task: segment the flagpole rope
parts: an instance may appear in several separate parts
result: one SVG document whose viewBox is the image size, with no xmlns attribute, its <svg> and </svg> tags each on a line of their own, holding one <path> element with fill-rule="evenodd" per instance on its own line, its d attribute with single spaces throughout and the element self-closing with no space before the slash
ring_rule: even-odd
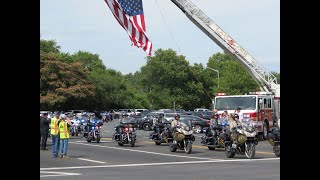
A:
<svg viewBox="0 0 320 180">
<path fill-rule="evenodd" d="M 167 26 L 169 32 L 171 36 L 171 37 L 175 43 L 178 49 L 180 54 L 183 54 L 178 44 L 171 31 L 170 30 L 169 26 L 165 19 L 161 10 L 157 2 L 157 0 L 154 0 L 158 8 L 160 13 L 163 20 Z M 192 69 L 190 69 L 193 75 L 196 79 L 198 82 L 199 83 L 201 83 L 202 87 L 206 94 L 211 100 L 213 98 L 210 95 L 203 86 L 203 82 L 202 84 L 200 80 L 199 82 L 199 79 L 196 76 L 194 72 L 193 73 Z"/>
<path fill-rule="evenodd" d="M 171 31 L 170 30 L 169 26 L 165 19 L 161 10 L 157 2 L 157 0 L 155 0 L 155 2 L 158 8 L 160 13 L 163 20 L 167 26 L 169 32 L 171 36 L 171 37 L 174 41 L 175 42 L 180 54 L 182 54 L 182 52 L 178 44 Z"/>
</svg>

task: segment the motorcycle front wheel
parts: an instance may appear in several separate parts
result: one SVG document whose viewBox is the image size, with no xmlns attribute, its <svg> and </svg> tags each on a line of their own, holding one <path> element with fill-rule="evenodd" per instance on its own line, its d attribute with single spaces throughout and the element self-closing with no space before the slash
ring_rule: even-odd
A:
<svg viewBox="0 0 320 180">
<path fill-rule="evenodd" d="M 155 142 L 156 145 L 160 145 L 162 143 L 158 142 Z"/>
<path fill-rule="evenodd" d="M 273 146 L 273 150 L 275 155 L 278 157 L 280 157 L 280 143 L 279 145 Z"/>
<path fill-rule="evenodd" d="M 171 142 L 169 145 L 169 148 L 170 152 L 176 152 L 177 148 L 177 146 L 172 144 Z"/>
<path fill-rule="evenodd" d="M 245 149 L 245 154 L 248 159 L 253 159 L 255 155 L 255 144 L 253 143 L 250 144 L 245 147 L 248 149 Z"/>
<path fill-rule="evenodd" d="M 225 148 L 225 153 L 228 158 L 233 158 L 235 155 L 235 151 L 233 151 L 231 145 L 227 145 Z"/>
<path fill-rule="evenodd" d="M 192 144 L 189 142 L 185 144 L 184 149 L 185 153 L 189 154 L 190 152 L 191 154 L 192 148 Z"/>
<path fill-rule="evenodd" d="M 96 142 L 99 143 L 101 138 L 100 135 L 96 135 Z"/>
<path fill-rule="evenodd" d="M 92 140 L 92 138 L 88 137 L 87 140 L 87 142 L 91 142 Z"/>
<path fill-rule="evenodd" d="M 133 147 L 135 144 L 135 139 L 132 139 L 130 142 L 130 147 Z"/>
</svg>

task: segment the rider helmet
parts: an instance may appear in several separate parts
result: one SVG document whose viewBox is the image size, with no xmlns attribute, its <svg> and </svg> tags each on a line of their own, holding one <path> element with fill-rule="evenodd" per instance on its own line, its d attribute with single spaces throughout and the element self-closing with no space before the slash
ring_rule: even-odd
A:
<svg viewBox="0 0 320 180">
<path fill-rule="evenodd" d="M 238 114 L 234 114 L 233 117 L 234 120 L 236 118 L 239 119 L 239 115 Z"/>
<path fill-rule="evenodd" d="M 216 112 L 212 114 L 213 119 L 218 119 L 219 117 L 218 112 L 217 114 Z"/>
</svg>

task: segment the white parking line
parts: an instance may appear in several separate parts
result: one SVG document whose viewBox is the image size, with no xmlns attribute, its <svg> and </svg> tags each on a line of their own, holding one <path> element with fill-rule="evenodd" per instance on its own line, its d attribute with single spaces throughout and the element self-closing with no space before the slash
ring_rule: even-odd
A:
<svg viewBox="0 0 320 180">
<path fill-rule="evenodd" d="M 78 175 L 82 175 L 79 173 L 74 173 L 60 172 L 46 171 L 40 170 L 40 173 L 47 173 L 51 175 L 40 175 L 40 177 L 48 177 L 59 176 L 63 176 Z"/>
<path fill-rule="evenodd" d="M 102 164 L 105 163 L 107 162 L 105 162 L 93 160 L 83 158 L 79 158 L 77 159 L 91 162 L 102 163 Z"/>
<path fill-rule="evenodd" d="M 103 168 L 122 167 L 129 167 L 148 166 L 167 165 L 187 164 L 195 164 L 208 163 L 235 162 L 246 162 L 261 161 L 280 160 L 280 158 L 265 158 L 263 159 L 238 159 L 224 160 L 222 159 L 218 160 L 200 161 L 193 161 L 175 162 L 156 163 L 132 164 L 128 164 L 114 165 L 93 166 L 83 166 L 65 167 L 58 167 L 44 168 L 40 168 L 40 171 L 45 170 L 55 170 L 64 169 L 62 170 L 69 169 L 78 169 L 97 168 Z"/>
<path fill-rule="evenodd" d="M 74 142 L 70 142 L 68 143 L 77 144 L 89 146 L 93 146 L 105 148 L 121 150 L 127 151 L 138 152 L 142 153 L 153 154 L 165 156 L 179 157 L 186 158 L 194 159 L 209 160 L 215 160 L 217 159 L 205 158 L 197 157 L 185 156 L 169 154 L 160 153 L 147 151 L 138 150 L 130 149 L 121 148 L 106 146 L 97 145 L 93 144 L 89 144 Z"/>
</svg>

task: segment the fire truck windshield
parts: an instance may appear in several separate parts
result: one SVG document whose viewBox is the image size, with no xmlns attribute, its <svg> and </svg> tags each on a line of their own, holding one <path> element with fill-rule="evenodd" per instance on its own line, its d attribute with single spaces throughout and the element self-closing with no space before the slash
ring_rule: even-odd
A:
<svg viewBox="0 0 320 180">
<path fill-rule="evenodd" d="M 241 110 L 255 110 L 256 108 L 257 103 L 256 100 L 256 96 L 246 96 L 230 97 L 226 96 L 224 97 L 216 97 L 215 104 L 215 109 L 219 111 L 220 110 L 234 110 L 238 108 L 241 108 Z"/>
</svg>

